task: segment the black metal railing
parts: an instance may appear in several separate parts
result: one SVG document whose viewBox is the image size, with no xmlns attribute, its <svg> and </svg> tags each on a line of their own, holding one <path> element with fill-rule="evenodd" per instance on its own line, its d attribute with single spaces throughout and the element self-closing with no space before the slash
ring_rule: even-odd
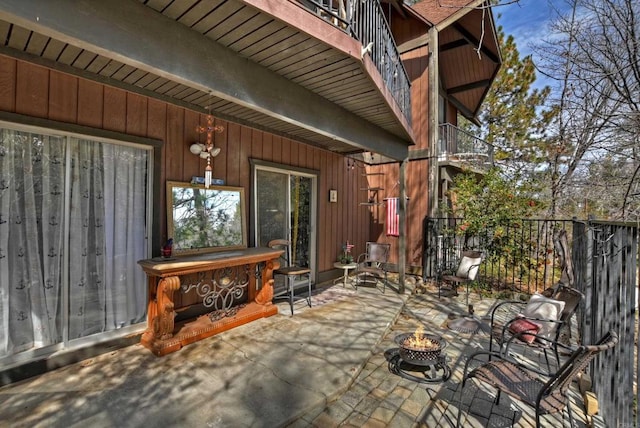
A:
<svg viewBox="0 0 640 428">
<path fill-rule="evenodd" d="M 466 220 L 459 218 L 427 218 L 425 222 L 423 273 L 424 278 L 437 278 L 441 272 L 455 268 L 463 250 L 471 249 L 483 251 L 485 258 L 479 272 L 480 282 L 483 287 L 496 291 L 508 290 L 514 292 L 532 293 L 543 290 L 553 285 L 559 280 L 562 269 L 555 245 L 554 238 L 560 230 L 566 230 L 571 246 L 571 230 L 572 220 L 523 219 L 493 226 L 478 231 L 470 232 Z"/>
<path fill-rule="evenodd" d="M 439 124 L 439 148 L 438 159 L 441 161 L 457 162 L 469 164 L 481 169 L 487 169 L 494 165 L 494 153 L 493 146 L 480 138 L 468 132 L 449 123 Z"/>
<path fill-rule="evenodd" d="M 410 82 L 379 0 L 364 1 L 360 0 L 296 0 L 301 4 L 314 13 L 346 32 L 361 43 L 363 47 L 363 56 L 368 53 L 393 97 L 409 124 L 411 124 Z"/>
</svg>

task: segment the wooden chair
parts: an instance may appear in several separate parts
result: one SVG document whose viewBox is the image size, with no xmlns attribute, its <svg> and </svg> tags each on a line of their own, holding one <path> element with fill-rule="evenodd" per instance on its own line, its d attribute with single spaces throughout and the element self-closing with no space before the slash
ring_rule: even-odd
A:
<svg viewBox="0 0 640 428">
<path fill-rule="evenodd" d="M 306 278 L 307 284 L 306 296 L 304 296 L 309 307 L 311 307 L 311 272 L 310 268 L 297 266 L 291 263 L 292 258 L 290 241 L 283 239 L 276 239 L 268 242 L 267 246 L 271 248 L 284 250 L 283 256 L 281 256 L 281 267 L 273 271 L 274 281 L 279 274 L 284 277 L 284 285 L 279 287 L 274 286 L 274 299 L 283 298 L 288 299 L 290 306 L 292 315 L 294 314 L 295 286 L 295 282 L 297 278 Z"/>
<path fill-rule="evenodd" d="M 372 283 L 377 286 L 378 282 L 382 281 L 383 285 L 382 292 L 385 292 L 387 280 L 387 264 L 390 252 L 390 244 L 383 244 L 372 242 L 366 242 L 366 252 L 360 255 L 357 260 L 356 279 L 354 286 L 360 285 L 368 283 Z"/>
<path fill-rule="evenodd" d="M 573 350 L 565 363 L 554 373 L 543 372 L 535 367 L 518 362 L 498 353 L 493 353 L 485 351 L 476 352 L 470 356 L 465 364 L 459 403 L 462 404 L 462 391 L 468 379 L 473 378 L 490 385 L 497 390 L 495 403 L 499 403 L 501 391 L 534 408 L 536 416 L 536 427 L 540 427 L 540 416 L 548 414 L 560 413 L 566 408 L 569 415 L 571 426 L 574 426 L 571 408 L 568 402 L 568 392 L 572 382 L 579 374 L 585 370 L 592 359 L 602 352 L 614 347 L 618 341 L 618 336 L 614 331 L 610 331 L 595 345 L 580 346 Z M 482 356 L 490 357 L 490 360 L 469 371 L 470 366 Z M 458 417 L 458 427 L 460 423 L 460 411 Z M 572 349 L 559 344 L 568 350 Z"/>
<path fill-rule="evenodd" d="M 491 312 L 491 321 L 489 351 L 494 352 L 494 343 L 499 346 L 499 353 L 504 354 L 509 352 L 509 348 L 513 345 L 522 345 L 544 352 L 547 367 L 550 368 L 547 352 L 550 348 L 554 353 L 557 366 L 560 365 L 559 351 L 556 344 L 561 343 L 568 345 L 570 334 L 570 321 L 584 299 L 584 294 L 575 288 L 559 284 L 547 295 L 551 298 L 565 304 L 557 320 L 539 317 L 529 317 L 523 316 L 524 309 L 529 302 L 515 301 L 505 301 L 495 306 Z M 514 325 L 521 320 L 530 321 L 536 324 L 547 323 L 551 328 L 553 334 L 550 340 L 534 331 L 514 329 Z"/>
</svg>

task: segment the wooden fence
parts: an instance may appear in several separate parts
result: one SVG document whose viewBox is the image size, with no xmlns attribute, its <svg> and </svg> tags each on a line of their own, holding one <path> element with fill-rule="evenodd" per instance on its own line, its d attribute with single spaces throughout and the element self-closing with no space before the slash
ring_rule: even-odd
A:
<svg viewBox="0 0 640 428">
<path fill-rule="evenodd" d="M 582 321 L 581 328 L 582 342 L 587 344 L 596 342 L 609 330 L 615 330 L 619 336 L 619 343 L 614 349 L 600 355 L 592 364 L 590 368 L 594 391 L 599 399 L 599 413 L 604 419 L 608 427 L 628 427 L 637 426 L 638 402 L 640 402 L 637 389 L 638 355 L 639 348 L 637 342 L 636 329 L 638 317 L 637 306 L 638 224 L 589 221 L 573 223 L 573 236 L 572 257 L 577 288 L 586 294 L 585 304 L 579 317 Z M 637 397 L 634 404 L 634 392 Z"/>
</svg>

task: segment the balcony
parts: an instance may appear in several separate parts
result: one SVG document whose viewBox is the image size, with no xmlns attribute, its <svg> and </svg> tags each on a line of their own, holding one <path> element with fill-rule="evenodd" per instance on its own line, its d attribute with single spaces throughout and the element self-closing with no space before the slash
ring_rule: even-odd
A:
<svg viewBox="0 0 640 428">
<path fill-rule="evenodd" d="M 451 166 L 463 169 L 469 169 L 480 172 L 485 172 L 494 165 L 493 152 L 493 146 L 485 141 L 470 133 L 449 123 L 439 125 L 439 146 L 438 161 L 441 166 Z"/>
<path fill-rule="evenodd" d="M 410 122 L 409 83 L 378 1 L 334 0 L 343 9 L 326 6 L 326 0 L 197 0 L 113 0 L 109 2 L 68 3 L 56 8 L 48 0 L 34 0 L 27 5 L 21 0 L 11 0 L 0 5 L 0 26 L 6 39 L 4 55 L 29 61 L 73 75 L 111 85 L 132 93 L 154 98 L 192 110 L 340 154 L 370 151 L 396 160 L 405 158 L 408 148 L 415 140 Z M 38 10 L 39 20 L 33 20 L 33 10 Z"/>
<path fill-rule="evenodd" d="M 355 0 L 297 0 L 307 9 L 344 31 L 363 45 L 363 57 L 368 53 L 390 92 L 409 123 L 411 123 L 410 83 L 388 24 L 379 1 L 366 2 Z"/>
</svg>

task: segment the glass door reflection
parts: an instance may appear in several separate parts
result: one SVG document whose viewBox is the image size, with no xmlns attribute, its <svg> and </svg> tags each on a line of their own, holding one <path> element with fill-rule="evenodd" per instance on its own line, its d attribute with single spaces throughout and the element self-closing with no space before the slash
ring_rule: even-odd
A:
<svg viewBox="0 0 640 428">
<path fill-rule="evenodd" d="M 271 239 L 286 239 L 291 241 L 292 262 L 299 266 L 310 267 L 313 273 L 315 266 L 315 259 L 313 250 L 315 239 L 313 226 L 315 222 L 314 214 L 316 177 L 295 172 L 270 168 L 256 168 L 256 242 L 258 246 L 266 246 Z"/>
</svg>

